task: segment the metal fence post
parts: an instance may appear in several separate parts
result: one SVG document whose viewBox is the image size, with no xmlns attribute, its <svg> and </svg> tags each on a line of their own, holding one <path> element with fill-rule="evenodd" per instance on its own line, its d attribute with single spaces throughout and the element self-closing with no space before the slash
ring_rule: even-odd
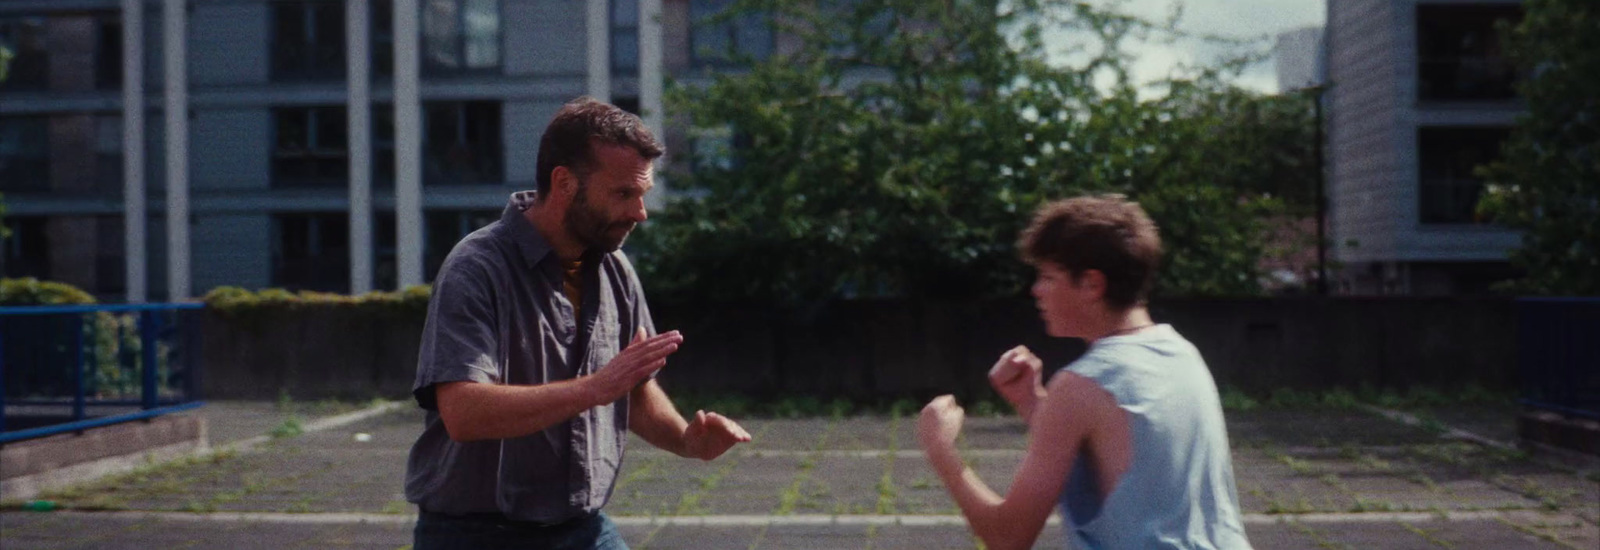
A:
<svg viewBox="0 0 1600 550">
<path fill-rule="evenodd" d="M 73 363 L 75 392 L 73 404 L 73 421 L 82 421 L 86 415 L 85 357 L 84 350 L 85 342 L 84 333 L 85 327 L 84 316 L 89 314 L 79 314 L 71 316 L 74 322 L 75 359 Z"/>
<path fill-rule="evenodd" d="M 156 334 L 159 329 L 159 321 L 155 311 L 151 310 L 140 311 L 140 333 L 144 360 L 142 368 L 142 402 L 144 410 L 152 409 L 157 406 L 157 346 Z"/>
<path fill-rule="evenodd" d="M 5 333 L 4 328 L 6 324 L 3 319 L 0 319 L 0 433 L 6 432 L 5 423 L 5 384 L 6 368 L 4 338 Z"/>
</svg>

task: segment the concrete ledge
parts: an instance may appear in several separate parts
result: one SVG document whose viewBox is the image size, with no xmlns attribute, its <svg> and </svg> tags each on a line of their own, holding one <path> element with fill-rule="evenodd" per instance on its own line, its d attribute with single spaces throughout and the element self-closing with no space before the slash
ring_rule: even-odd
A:
<svg viewBox="0 0 1600 550">
<path fill-rule="evenodd" d="M 1574 451 L 1600 457 L 1600 422 L 1584 419 L 1573 419 L 1557 413 L 1546 411 L 1534 411 L 1523 413 L 1518 420 L 1519 436 L 1526 441 L 1546 446 Z"/>
<path fill-rule="evenodd" d="M 32 498 L 42 491 L 136 468 L 151 463 L 165 461 L 208 448 L 205 419 L 197 416 L 169 415 L 145 421 L 136 421 L 86 430 L 75 434 L 66 434 L 11 443 L 0 448 L 0 499 L 11 500 Z"/>
</svg>

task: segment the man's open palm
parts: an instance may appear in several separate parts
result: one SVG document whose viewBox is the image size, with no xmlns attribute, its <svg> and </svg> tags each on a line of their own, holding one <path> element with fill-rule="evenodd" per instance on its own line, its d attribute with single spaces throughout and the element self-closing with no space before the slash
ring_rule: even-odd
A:
<svg viewBox="0 0 1600 550">
<path fill-rule="evenodd" d="M 684 436 L 686 455 L 690 457 L 709 461 L 718 457 L 737 444 L 751 441 L 751 435 L 732 420 L 717 413 L 708 413 L 702 410 L 697 412 L 694 418 L 685 429 Z"/>
</svg>

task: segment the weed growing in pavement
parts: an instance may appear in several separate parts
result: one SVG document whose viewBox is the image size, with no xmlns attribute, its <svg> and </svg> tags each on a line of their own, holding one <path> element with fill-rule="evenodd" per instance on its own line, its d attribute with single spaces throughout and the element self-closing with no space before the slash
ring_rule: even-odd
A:
<svg viewBox="0 0 1600 550">
<path fill-rule="evenodd" d="M 280 424 L 269 431 L 268 435 L 274 439 L 278 439 L 292 437 L 300 435 L 304 433 L 304 429 L 298 416 L 292 415 L 283 420 Z"/>
</svg>

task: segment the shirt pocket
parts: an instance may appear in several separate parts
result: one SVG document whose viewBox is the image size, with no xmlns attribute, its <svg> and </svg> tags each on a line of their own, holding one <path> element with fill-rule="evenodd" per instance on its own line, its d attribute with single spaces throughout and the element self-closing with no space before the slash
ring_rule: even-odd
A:
<svg viewBox="0 0 1600 550">
<path fill-rule="evenodd" d="M 603 311 L 597 318 L 593 336 L 589 342 L 590 348 L 591 372 L 600 369 L 619 353 L 623 348 L 625 338 L 617 316 L 614 311 L 607 312 Z"/>
</svg>

